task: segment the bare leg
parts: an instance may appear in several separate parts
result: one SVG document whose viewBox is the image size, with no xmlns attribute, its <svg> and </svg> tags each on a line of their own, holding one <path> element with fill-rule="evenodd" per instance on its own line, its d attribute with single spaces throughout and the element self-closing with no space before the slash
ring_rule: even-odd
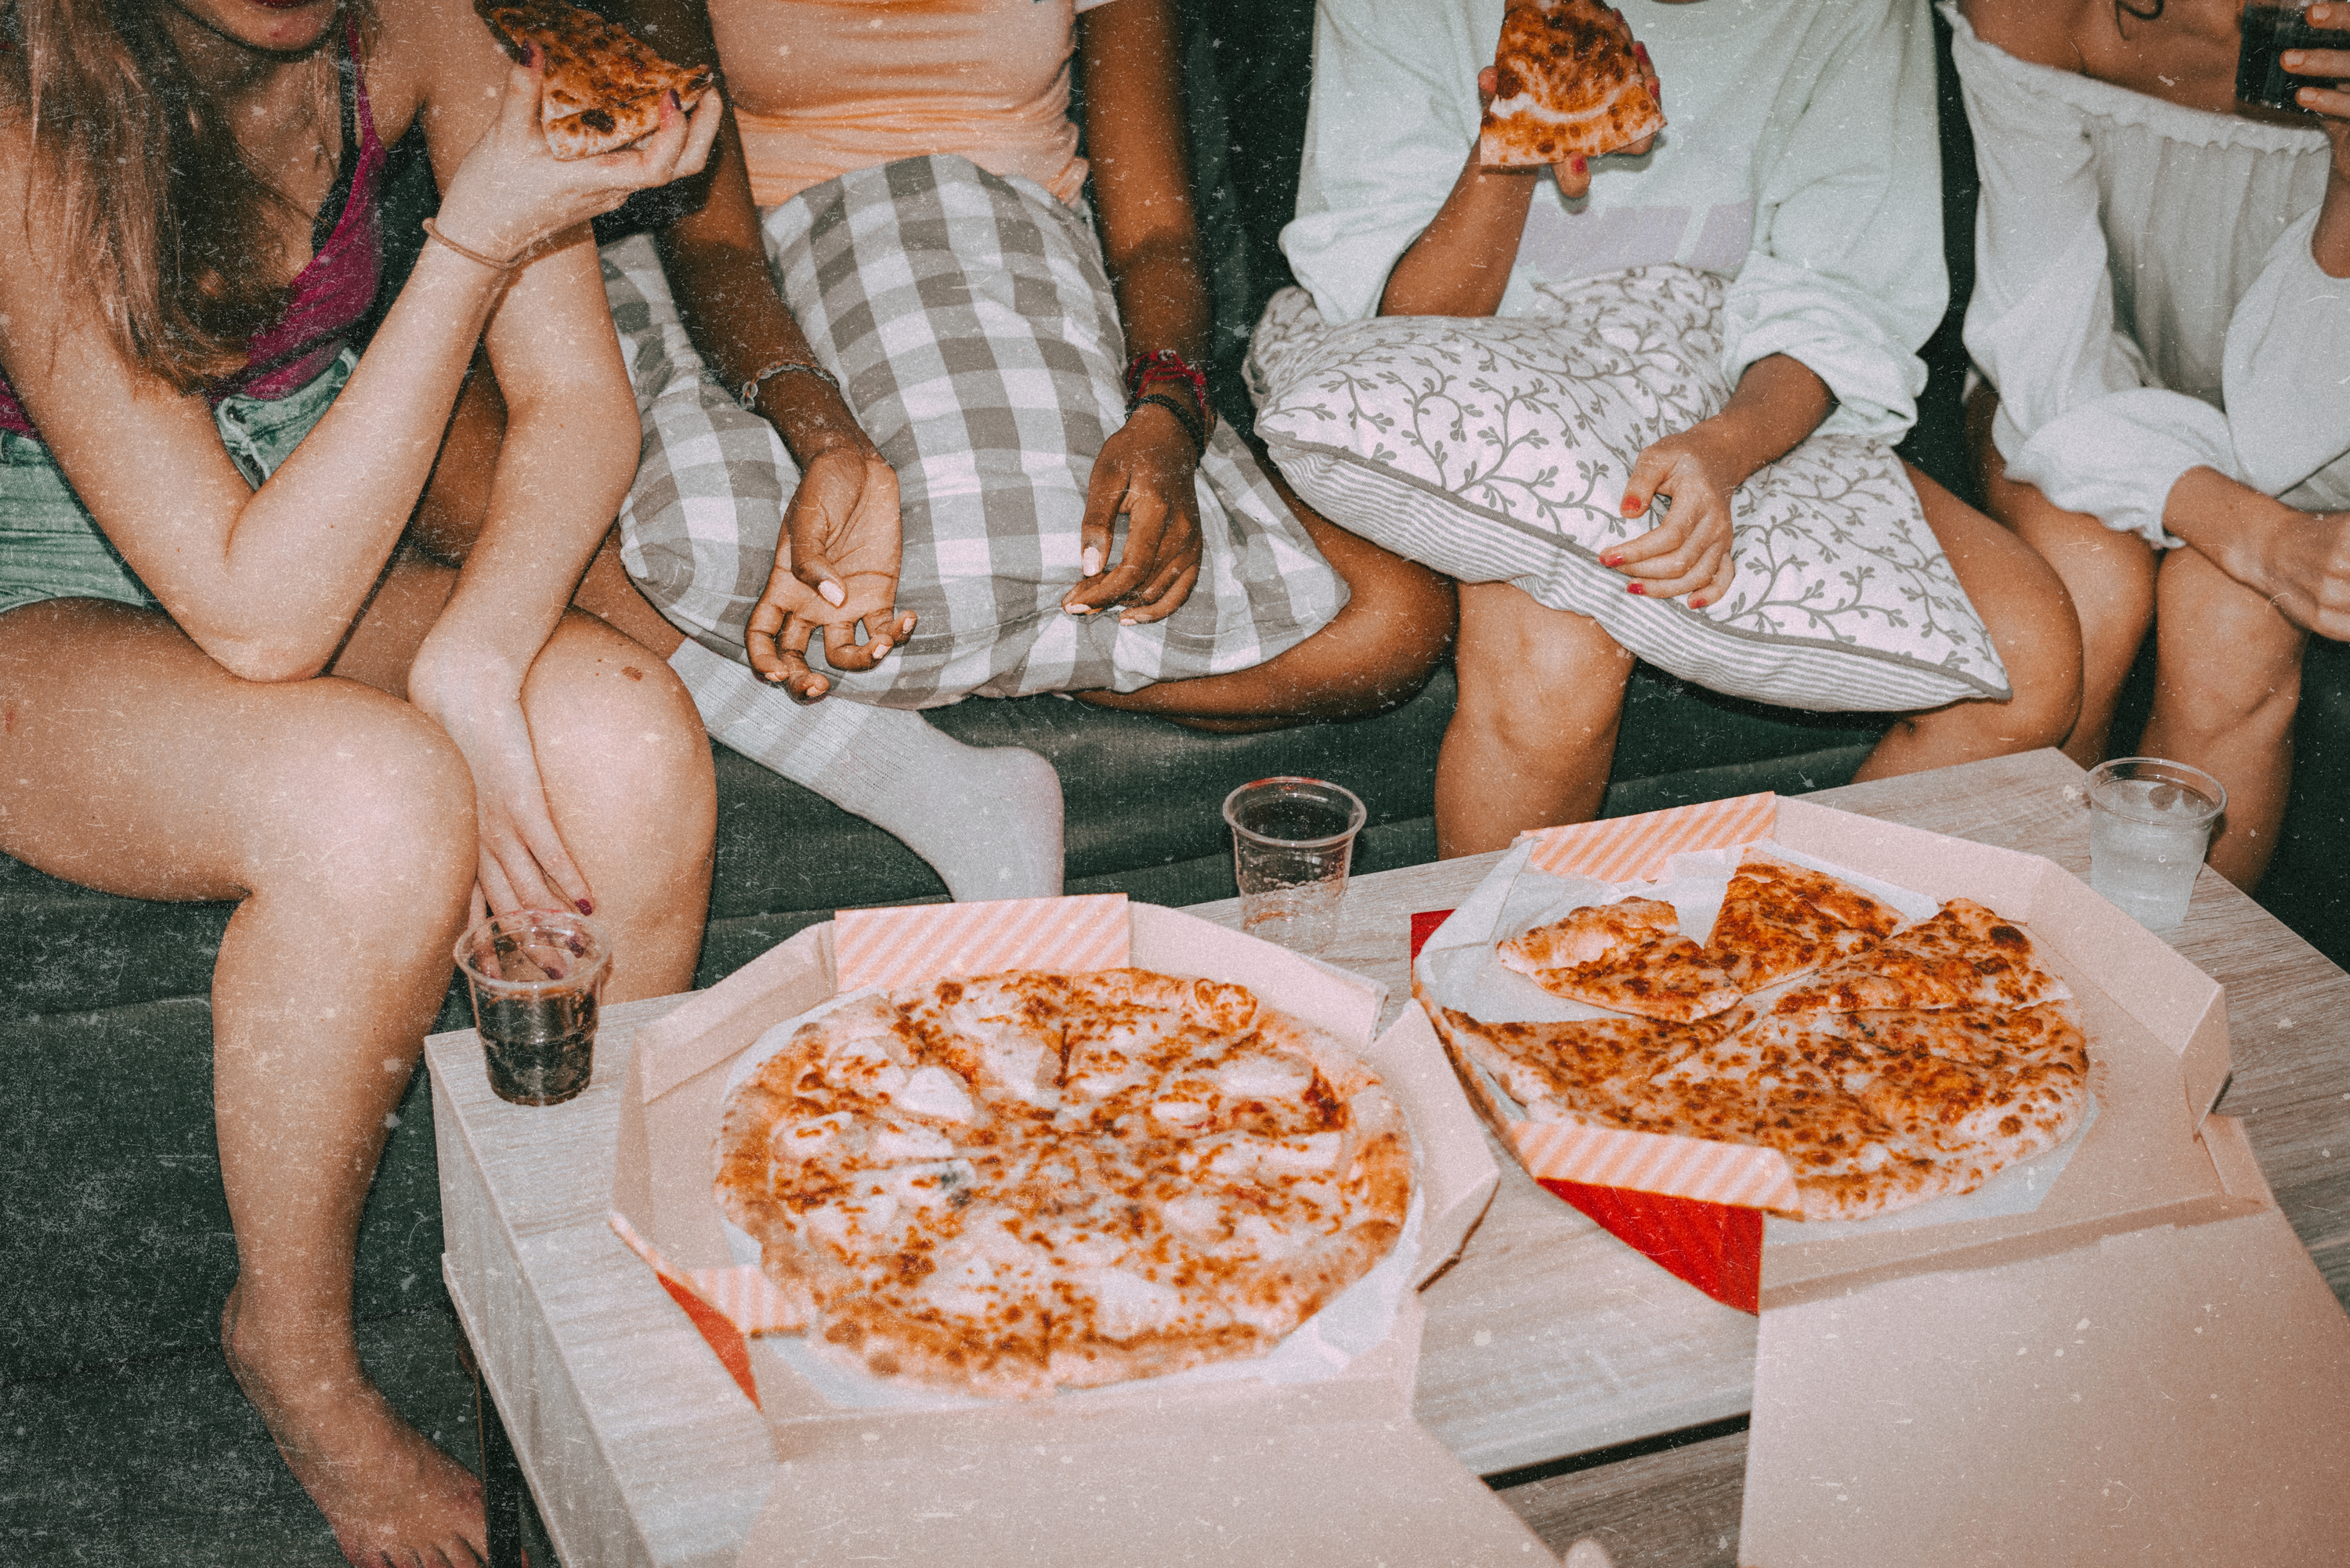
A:
<svg viewBox="0 0 2350 1568">
<path fill-rule="evenodd" d="M 605 996 L 615 1002 L 689 989 L 707 906 L 715 816 L 714 781 L 700 718 L 678 679 L 660 657 L 591 616 L 568 615 L 536 659 L 525 686 L 524 702 L 556 826 L 597 894 L 596 918 L 610 939 L 616 958 Z M 404 696 L 407 663 L 453 588 L 456 573 L 415 556 L 397 562 L 337 663 L 335 672 Z"/>
<path fill-rule="evenodd" d="M 1461 628 L 1456 657 L 1461 698 L 1440 750 L 1436 791 L 1437 852 L 1444 858 L 1504 847 L 1523 830 L 1593 818 L 1604 796 L 1633 657 L 1590 618 L 1545 607 L 1510 583 L 1460 585 Z"/>
<path fill-rule="evenodd" d="M 2275 850 L 2289 794 L 2293 759 L 2293 726 L 2301 693 L 2301 664 L 2308 635 L 2285 619 L 2260 593 L 2230 576 L 2192 548 L 2165 552 L 2158 585 L 2158 692 L 2142 746 L 2143 752 L 2192 763 L 2220 779 L 2229 795 L 2221 833 L 2210 849 L 2210 864 L 2236 885 L 2249 890 L 2257 885 Z"/>
<path fill-rule="evenodd" d="M 2047 559 L 2070 593 L 2082 631 L 2082 689 L 2080 715 L 2063 748 L 2082 767 L 2093 766 L 2106 756 L 2118 697 L 2154 618 L 2157 553 L 2139 537 L 2107 528 L 2092 514 L 2062 511 L 2034 486 L 2010 479 L 1988 433 L 1998 400 L 1988 389 L 1980 389 L 1968 409 L 1970 441 L 1985 489 L 1987 508 L 1992 517 L 2014 532 Z"/>
<path fill-rule="evenodd" d="M 1451 640 L 1457 612 L 1449 580 L 1339 527 L 1313 512 L 1267 467 L 1275 487 L 1350 589 L 1350 600 L 1328 626 L 1276 657 L 1248 670 L 1156 684 L 1130 693 L 1085 692 L 1082 699 L 1099 705 L 1156 714 L 1195 728 L 1230 732 L 1366 716 L 1398 705 L 1419 691 Z"/>
<path fill-rule="evenodd" d="M 473 872 L 472 783 L 456 748 L 417 710 L 348 680 L 255 685 L 233 679 L 159 614 L 68 599 L 30 606 L 0 618 L 0 846 L 58 876 L 139 898 L 243 899 L 223 942 L 214 979 L 215 1104 L 223 1176 L 237 1240 L 240 1274 L 223 1324 L 231 1366 L 353 1562 L 469 1563 L 484 1540 L 479 1490 L 471 1477 L 398 1418 L 360 1369 L 349 1315 L 356 1225 L 385 1129 L 442 995 Z"/>
<path fill-rule="evenodd" d="M 2007 701 L 1965 701 L 1898 720 L 1855 775 L 1857 780 L 1882 778 L 2055 745 L 2073 729 L 2077 713 L 2081 681 L 2079 630 L 2065 588 L 2052 567 L 2030 546 L 1913 468 L 1908 470 L 1929 523 L 1984 625 L 2008 674 L 2012 695 Z"/>
</svg>

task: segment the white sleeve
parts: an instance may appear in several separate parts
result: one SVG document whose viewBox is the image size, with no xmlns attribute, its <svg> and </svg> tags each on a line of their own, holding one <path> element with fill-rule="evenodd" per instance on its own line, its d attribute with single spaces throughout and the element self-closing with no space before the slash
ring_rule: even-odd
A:
<svg viewBox="0 0 2350 1568">
<path fill-rule="evenodd" d="M 1492 57 L 1500 29 L 1500 0 L 1320 0 L 1316 14 L 1312 88 L 1295 219 L 1281 234 L 1282 249 L 1326 320 L 1334 324 L 1372 317 L 1395 264 L 1437 214 L 1463 167 L 1479 131 L 1476 75 Z M 1472 43 L 1488 10 L 1492 25 Z"/>
<path fill-rule="evenodd" d="M 2116 530 L 2137 533 L 2155 545 L 2178 544 L 2160 524 L 2167 496 L 2180 476 L 2199 464 L 2233 472 L 2226 417 L 2197 397 L 2156 387 L 2138 345 L 2117 328 L 2094 153 L 2078 112 L 2055 95 L 2032 92 L 2014 64 L 1994 55 L 1960 19 L 1954 46 L 1981 181 L 1976 242 L 1976 281 L 1965 318 L 1964 341 L 1972 359 L 1998 389 L 2001 407 L 1992 435 L 2011 477 L 2033 484 L 2060 508 L 2094 514 Z"/>
<path fill-rule="evenodd" d="M 1919 8 L 1898 0 L 1868 0 L 1836 9 L 1851 14 L 1835 26 L 1816 27 L 1819 69 L 1793 71 L 1782 91 L 1800 98 L 1774 110 L 1773 120 L 1793 116 L 1783 140 L 1757 171 L 1754 247 L 1727 292 L 1724 368 L 1733 384 L 1750 364 L 1773 354 L 1788 354 L 1821 376 L 1838 401 L 1821 431 L 1898 439 L 1910 427 L 1927 371 L 1916 350 L 1930 337 L 1947 304 L 1948 282 L 1941 247 L 1939 170 L 1931 34 Z"/>
<path fill-rule="evenodd" d="M 2223 359 L 2223 398 L 2235 462 L 2231 476 L 2269 495 L 2282 495 L 2342 459 L 2350 444 L 2350 280 L 2331 278 L 2316 264 L 2310 245 L 2320 211 L 2314 209 L 2285 229 L 2265 258 L 2262 270 L 2231 315 Z"/>
</svg>

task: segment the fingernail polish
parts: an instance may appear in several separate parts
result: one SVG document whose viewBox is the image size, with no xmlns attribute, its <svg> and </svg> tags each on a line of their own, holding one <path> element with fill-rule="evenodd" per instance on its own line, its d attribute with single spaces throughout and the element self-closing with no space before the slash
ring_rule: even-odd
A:
<svg viewBox="0 0 2350 1568">
<path fill-rule="evenodd" d="M 1087 577 L 1097 575 L 1101 571 L 1102 551 L 1096 547 L 1088 547 L 1083 552 L 1082 567 L 1084 573 Z"/>
<path fill-rule="evenodd" d="M 591 901 L 587 899 L 580 899 L 577 901 L 577 909 L 583 916 L 590 915 L 594 912 Z"/>
<path fill-rule="evenodd" d="M 1622 514 L 1627 517 L 1637 515 L 1642 509 L 1637 497 L 1627 493 L 1621 501 L 1619 509 Z"/>
<path fill-rule="evenodd" d="M 879 659 L 886 657 L 891 651 L 893 645 L 888 638 L 874 639 L 874 658 Z"/>
<path fill-rule="evenodd" d="M 1627 593 L 1638 596 L 1645 596 L 1645 587 L 1640 583 L 1635 582 L 1627 585 Z"/>
<path fill-rule="evenodd" d="M 1587 175 L 1588 170 L 1587 158 L 1581 156 L 1576 156 L 1572 160 L 1571 166 L 1575 173 L 1578 176 Z"/>
<path fill-rule="evenodd" d="M 845 592 L 837 583 L 827 580 L 818 585 L 818 591 L 821 597 L 837 607 L 845 603 Z"/>
<path fill-rule="evenodd" d="M 1620 566 L 1623 558 L 1619 556 L 1605 556 L 1600 558 L 1600 564 L 1604 566 L 1613 568 Z"/>
<path fill-rule="evenodd" d="M 1090 607 L 1080 604 L 1071 604 L 1065 607 L 1066 613 L 1076 617 L 1090 616 L 1093 612 Z"/>
</svg>

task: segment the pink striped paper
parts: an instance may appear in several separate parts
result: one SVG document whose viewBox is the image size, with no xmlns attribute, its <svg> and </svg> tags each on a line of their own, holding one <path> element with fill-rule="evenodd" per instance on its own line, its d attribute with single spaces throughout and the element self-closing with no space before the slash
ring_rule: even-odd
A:
<svg viewBox="0 0 2350 1568">
<path fill-rule="evenodd" d="M 806 1326 L 804 1315 L 794 1308 L 760 1269 L 753 1265 L 688 1269 L 674 1268 L 619 1212 L 610 1212 L 608 1222 L 618 1236 L 665 1281 L 683 1287 L 744 1334 L 796 1333 Z"/>
<path fill-rule="evenodd" d="M 1122 967 L 1129 961 L 1129 928 L 1126 894 L 1100 894 L 1066 898 L 839 911 L 835 921 L 836 982 L 839 991 L 925 983 L 950 975 L 978 975 L 1016 969 L 1039 969 L 1070 972 Z"/>
<path fill-rule="evenodd" d="M 1623 817 L 1546 829 L 1535 833 L 1528 864 L 1535 869 L 1561 876 L 1577 875 L 1610 882 L 1659 879 L 1665 873 L 1665 861 L 1674 854 L 1740 845 L 1770 836 L 1775 824 L 1776 795 L 1767 792 Z"/>
<path fill-rule="evenodd" d="M 1528 1171 L 1539 1180 L 1563 1180 L 1597 1187 L 1627 1189 L 1720 1204 L 1771 1210 L 1801 1217 L 1801 1202 L 1789 1163 L 1778 1150 L 1668 1135 L 1634 1132 L 1560 1122 L 1512 1122 L 1507 1127 L 1508 1138 Z"/>
</svg>

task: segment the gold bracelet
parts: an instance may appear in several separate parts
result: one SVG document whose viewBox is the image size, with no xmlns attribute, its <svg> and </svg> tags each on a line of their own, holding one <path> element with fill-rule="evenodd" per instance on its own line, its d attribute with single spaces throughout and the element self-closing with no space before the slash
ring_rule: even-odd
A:
<svg viewBox="0 0 2350 1568">
<path fill-rule="evenodd" d="M 503 275 L 512 272 L 526 259 L 527 253 L 504 261 L 494 259 L 451 239 L 441 232 L 434 218 L 429 217 L 422 221 L 422 231 L 432 240 L 462 257 Z"/>
</svg>

